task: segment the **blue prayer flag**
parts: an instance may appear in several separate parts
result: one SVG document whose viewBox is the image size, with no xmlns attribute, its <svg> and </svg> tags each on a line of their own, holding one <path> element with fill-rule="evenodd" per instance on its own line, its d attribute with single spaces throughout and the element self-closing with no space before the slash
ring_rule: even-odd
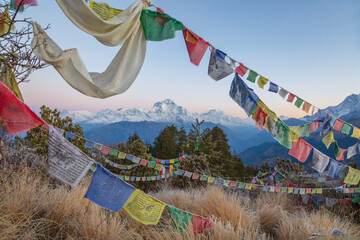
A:
<svg viewBox="0 0 360 240">
<path fill-rule="evenodd" d="M 268 191 L 269 187 L 270 186 L 264 186 L 263 189 L 264 192 Z"/>
<path fill-rule="evenodd" d="M 179 175 L 180 176 L 184 174 L 184 170 L 179 170 L 181 169 L 177 170 L 177 175 Z"/>
<path fill-rule="evenodd" d="M 278 93 L 279 89 L 278 85 L 277 85 L 274 83 L 270 82 L 270 85 L 268 91 L 276 93 Z"/>
<path fill-rule="evenodd" d="M 126 159 L 132 161 L 135 159 L 135 156 L 130 154 L 127 154 L 125 158 Z"/>
<path fill-rule="evenodd" d="M 321 136 L 325 136 L 330 132 L 332 128 L 330 122 L 330 118 L 324 125 L 320 133 Z"/>
<path fill-rule="evenodd" d="M 348 166 L 341 163 L 339 163 L 339 162 L 332 159 L 330 159 L 329 168 L 327 174 L 327 176 L 335 178 L 341 171 L 347 167 Z"/>
<path fill-rule="evenodd" d="M 328 118 L 328 114 L 323 111 L 319 110 L 316 115 L 316 119 L 314 120 L 318 121 L 323 122 Z"/>
<path fill-rule="evenodd" d="M 114 175 L 98 164 L 88 189 L 84 197 L 100 206 L 116 212 L 120 211 L 126 203 L 132 194 L 135 190 L 135 188 Z"/>
<path fill-rule="evenodd" d="M 225 57 L 228 55 L 220 50 L 216 49 L 215 54 L 215 56 L 223 60 L 225 60 Z"/>
<path fill-rule="evenodd" d="M 298 194 L 299 192 L 299 188 L 294 188 L 294 190 L 293 194 Z"/>
<path fill-rule="evenodd" d="M 214 184 L 222 184 L 223 180 L 222 178 L 216 178 L 214 182 Z"/>
</svg>

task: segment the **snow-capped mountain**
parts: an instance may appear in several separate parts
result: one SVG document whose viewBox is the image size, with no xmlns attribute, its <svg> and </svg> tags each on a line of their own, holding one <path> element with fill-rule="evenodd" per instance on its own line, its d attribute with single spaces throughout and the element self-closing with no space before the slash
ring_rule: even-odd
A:
<svg viewBox="0 0 360 240">
<path fill-rule="evenodd" d="M 197 117 L 200 120 L 229 127 L 240 126 L 254 126 L 252 119 L 242 119 L 238 117 L 232 117 L 220 110 L 216 109 L 203 113 L 191 113 L 183 107 L 176 105 L 171 99 L 166 99 L 166 100 L 155 103 L 150 111 L 146 111 L 137 109 L 125 109 L 121 108 L 116 110 L 106 109 L 96 113 L 93 113 L 85 111 L 74 111 L 64 110 L 60 113 L 62 117 L 68 116 L 72 118 L 74 123 L 79 123 L 85 125 L 105 125 L 113 123 L 126 121 L 131 122 L 139 122 L 143 121 L 167 123 L 194 123 Z"/>
<path fill-rule="evenodd" d="M 353 119 L 359 117 L 360 117 L 360 94 L 352 94 L 348 96 L 347 96 L 344 101 L 342 101 L 339 105 L 335 106 L 330 106 L 322 110 L 334 116 L 342 119 L 346 121 L 346 120 Z M 316 116 L 316 115 L 312 116 L 306 116 L 301 120 L 309 121 L 314 120 Z"/>
</svg>

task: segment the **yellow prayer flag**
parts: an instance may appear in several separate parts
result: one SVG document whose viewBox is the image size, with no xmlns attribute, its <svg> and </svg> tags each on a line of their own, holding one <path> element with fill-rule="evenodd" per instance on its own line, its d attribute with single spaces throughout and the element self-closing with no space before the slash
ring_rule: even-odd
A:
<svg viewBox="0 0 360 240">
<path fill-rule="evenodd" d="M 317 194 L 322 194 L 322 188 L 318 188 L 316 191 Z"/>
<path fill-rule="evenodd" d="M 125 211 L 133 218 L 138 221 L 146 225 L 156 225 L 158 222 L 166 205 L 149 196 L 140 190 L 136 189 L 127 202 L 124 207 Z"/>
<path fill-rule="evenodd" d="M 250 190 L 251 190 L 251 184 L 246 184 L 245 189 Z"/>
<path fill-rule="evenodd" d="M 291 126 L 293 127 L 289 127 L 290 131 L 290 137 L 292 142 L 297 142 L 299 139 L 299 132 L 300 126 Z"/>
<path fill-rule="evenodd" d="M 259 86 L 259 87 L 263 89 L 266 84 L 267 84 L 269 80 L 261 75 L 259 76 L 261 77 L 259 77 L 257 82 Z"/>
<path fill-rule="evenodd" d="M 125 176 L 124 179 L 125 181 L 129 181 L 130 179 L 130 177 L 129 176 Z"/>
<path fill-rule="evenodd" d="M 126 159 L 125 158 L 127 154 L 122 152 L 119 152 L 118 154 L 118 158 L 122 159 Z"/>
<path fill-rule="evenodd" d="M 112 8 L 106 3 L 99 3 L 91 1 L 90 2 L 90 8 L 102 19 L 106 21 L 114 17 L 120 13 L 123 11 L 121 10 L 113 8 Z"/>
<path fill-rule="evenodd" d="M 174 159 L 170 159 L 170 164 L 173 164 L 174 163 Z"/>
<path fill-rule="evenodd" d="M 111 162 L 107 159 L 105 159 L 105 162 L 107 163 Z"/>
<path fill-rule="evenodd" d="M 332 144 L 331 143 L 335 142 L 334 135 L 332 131 L 330 131 L 322 140 L 323 144 L 324 143 L 327 148 L 330 148 L 328 147 Z"/>
<path fill-rule="evenodd" d="M 15 28 L 14 24 L 11 24 L 12 21 L 11 16 L 9 14 L 8 5 L 2 14 L 0 22 L 0 35 L 2 35 L 8 32 L 9 30 L 9 26 L 11 25 L 11 29 L 10 30 L 13 30 Z"/>
<path fill-rule="evenodd" d="M 15 78 L 15 76 L 10 66 L 6 64 L 2 66 L 5 68 L 2 76 L 1 77 L 0 81 L 4 83 L 6 87 L 8 87 L 15 95 L 19 100 L 24 101 L 17 82 Z"/>
<path fill-rule="evenodd" d="M 356 138 L 360 138 L 360 129 L 354 126 L 353 129 L 353 135 L 352 133 L 351 137 Z"/>
<path fill-rule="evenodd" d="M 275 112 L 271 111 L 261 100 L 258 100 L 257 105 L 261 107 L 263 111 L 273 118 L 276 122 L 278 118 Z"/>
<path fill-rule="evenodd" d="M 291 187 L 288 188 L 288 193 L 293 193 L 293 188 Z"/>
<path fill-rule="evenodd" d="M 349 184 L 353 185 L 357 185 L 359 183 L 360 179 L 360 170 L 355 169 L 349 166 L 349 171 L 345 178 L 343 182 Z"/>
<path fill-rule="evenodd" d="M 207 180 L 209 183 L 213 183 L 215 179 L 214 177 L 208 177 L 208 180 Z"/>
<path fill-rule="evenodd" d="M 163 165 L 159 164 L 156 164 L 155 166 L 155 170 L 160 171 L 163 169 Z"/>
</svg>

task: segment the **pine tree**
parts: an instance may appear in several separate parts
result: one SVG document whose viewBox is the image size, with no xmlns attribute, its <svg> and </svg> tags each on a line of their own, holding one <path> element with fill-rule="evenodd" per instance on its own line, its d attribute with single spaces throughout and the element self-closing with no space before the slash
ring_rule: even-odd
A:
<svg viewBox="0 0 360 240">
<path fill-rule="evenodd" d="M 170 159 L 178 157 L 179 148 L 178 143 L 178 131 L 175 125 L 171 125 L 164 128 L 159 134 L 156 138 L 154 142 L 153 152 L 152 153 L 154 157 L 164 159 Z"/>
</svg>

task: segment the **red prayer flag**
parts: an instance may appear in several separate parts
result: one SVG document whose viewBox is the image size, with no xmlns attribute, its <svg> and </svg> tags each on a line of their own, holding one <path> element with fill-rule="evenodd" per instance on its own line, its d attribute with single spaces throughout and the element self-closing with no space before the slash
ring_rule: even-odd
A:
<svg viewBox="0 0 360 240">
<path fill-rule="evenodd" d="M 269 115 L 267 113 L 263 111 L 261 107 L 260 106 L 257 110 L 257 114 L 255 119 L 256 123 L 256 126 L 261 130 L 262 130 L 264 125 L 266 121 L 266 117 Z"/>
<path fill-rule="evenodd" d="M 38 5 L 36 0 L 16 0 L 14 4 L 15 7 L 33 6 L 37 6 Z"/>
<path fill-rule="evenodd" d="M 352 199 L 347 198 L 345 199 L 340 199 L 339 202 L 340 204 L 345 205 L 350 204 L 352 201 Z"/>
<path fill-rule="evenodd" d="M 194 180 L 195 180 L 199 179 L 200 175 L 198 174 L 193 173 L 192 178 Z"/>
<path fill-rule="evenodd" d="M 339 148 L 340 152 L 338 156 L 337 155 L 336 160 L 340 161 L 344 160 L 345 156 L 344 158 L 346 151 L 347 153 L 347 149 L 345 149 Z"/>
<path fill-rule="evenodd" d="M 146 166 L 147 166 L 147 165 L 149 161 L 148 161 L 144 159 L 143 158 L 140 162 L 141 165 Z"/>
<path fill-rule="evenodd" d="M 11 90 L 6 87 L 1 81 L 0 83 L 0 124 L 4 119 L 3 123 L 3 127 L 7 134 L 12 135 L 21 132 L 27 131 L 42 125 L 47 125 L 47 123 L 45 122 L 32 111 L 26 104 L 22 102 L 13 94 Z"/>
<path fill-rule="evenodd" d="M 311 146 L 301 138 L 299 138 L 297 142 L 293 142 L 292 144 L 292 148 L 290 149 L 289 154 L 297 159 L 301 162 L 305 162 L 309 155 L 311 150 L 313 147 Z"/>
<path fill-rule="evenodd" d="M 341 131 L 344 123 L 345 122 L 339 119 L 337 119 L 333 127 L 335 130 L 340 131 Z"/>
<path fill-rule="evenodd" d="M 239 66 L 235 69 L 236 73 L 237 73 L 241 76 L 243 77 L 246 73 L 248 70 L 248 68 L 241 63 L 239 63 Z"/>
<path fill-rule="evenodd" d="M 156 159 L 156 163 L 161 163 L 161 159 Z"/>
<path fill-rule="evenodd" d="M 311 123 L 310 132 L 315 132 L 320 126 L 320 122 L 318 121 L 314 121 L 312 122 Z"/>
<path fill-rule="evenodd" d="M 193 231 L 195 236 L 204 232 L 205 230 L 212 229 L 212 222 L 211 218 L 204 218 L 200 216 L 196 215 L 194 215 L 192 221 L 193 219 Z"/>
<path fill-rule="evenodd" d="M 156 6 L 157 12 L 164 13 L 166 12 L 162 9 L 157 7 Z"/>
<path fill-rule="evenodd" d="M 197 66 L 199 65 L 209 45 L 209 43 L 204 41 L 201 37 L 199 37 L 188 29 L 184 29 L 186 30 L 183 30 L 183 34 L 184 38 L 191 62 Z"/>
<path fill-rule="evenodd" d="M 109 154 L 109 153 L 111 149 L 109 147 L 103 146 L 102 151 L 101 149 L 101 153 L 105 154 Z"/>
<path fill-rule="evenodd" d="M 292 103 L 295 98 L 295 95 L 291 93 L 289 93 L 287 101 L 291 103 Z"/>
</svg>

